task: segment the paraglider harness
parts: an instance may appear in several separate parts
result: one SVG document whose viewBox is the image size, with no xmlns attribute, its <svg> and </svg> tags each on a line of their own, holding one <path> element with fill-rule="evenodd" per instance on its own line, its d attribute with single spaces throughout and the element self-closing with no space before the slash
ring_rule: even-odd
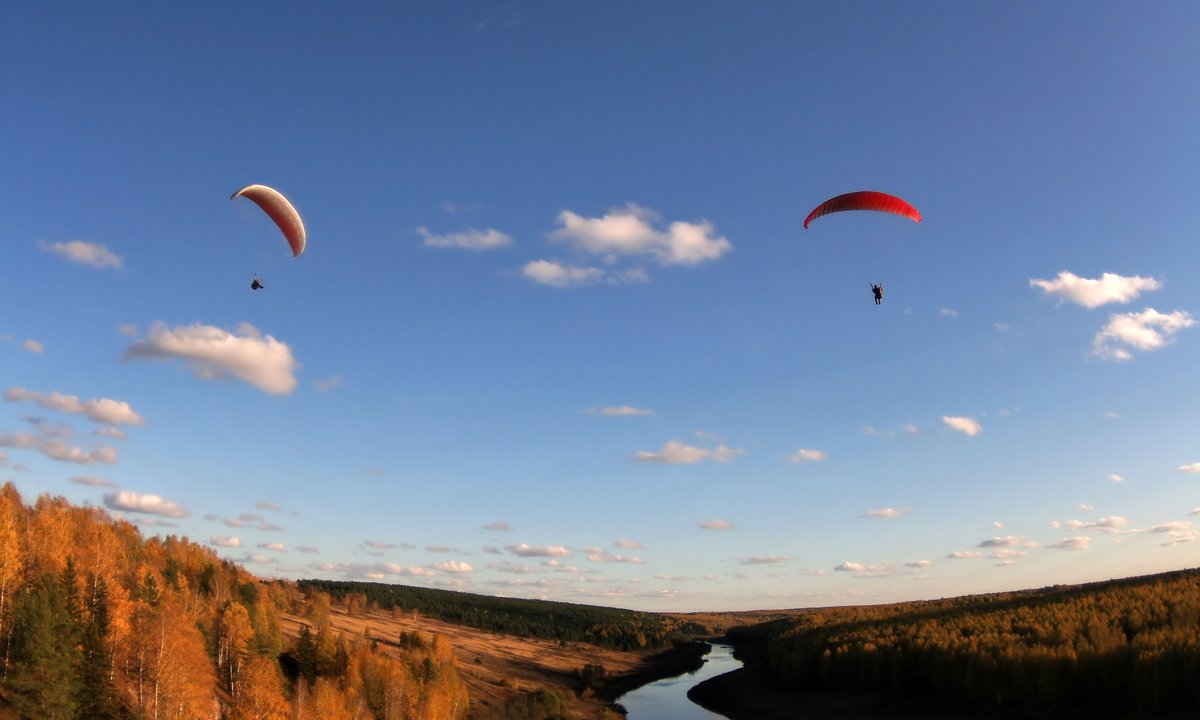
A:
<svg viewBox="0 0 1200 720">
<path fill-rule="evenodd" d="M 874 295 L 876 305 L 880 305 L 882 300 L 883 292 L 883 286 L 880 284 L 872 284 L 871 289 Z"/>
<path fill-rule="evenodd" d="M 252 290 L 257 290 L 261 289 L 265 287 L 262 283 L 259 277 L 255 275 L 250 285 Z"/>
</svg>

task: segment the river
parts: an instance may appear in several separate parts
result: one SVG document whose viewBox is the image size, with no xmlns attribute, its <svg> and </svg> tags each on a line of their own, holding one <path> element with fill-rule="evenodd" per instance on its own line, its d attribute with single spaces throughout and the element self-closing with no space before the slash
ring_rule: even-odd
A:
<svg viewBox="0 0 1200 720">
<path fill-rule="evenodd" d="M 700 720 L 723 719 L 725 716 L 706 710 L 688 699 L 687 693 L 690 688 L 705 680 L 738 669 L 742 664 L 732 656 L 733 647 L 714 644 L 711 651 L 705 657 L 704 665 L 697 671 L 661 680 L 638 688 L 618 698 L 617 702 L 627 710 L 629 720 Z"/>
</svg>

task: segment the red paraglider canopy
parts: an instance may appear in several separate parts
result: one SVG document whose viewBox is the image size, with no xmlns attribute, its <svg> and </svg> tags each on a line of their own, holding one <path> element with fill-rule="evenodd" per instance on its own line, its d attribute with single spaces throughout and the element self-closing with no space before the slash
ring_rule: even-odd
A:
<svg viewBox="0 0 1200 720">
<path fill-rule="evenodd" d="M 279 228 L 292 250 L 294 256 L 298 256 L 304 251 L 306 244 L 306 232 L 301 217 L 285 196 L 272 188 L 264 185 L 254 184 L 242 188 L 231 195 L 231 200 L 241 196 L 249 199 L 261 207 Z"/>
<path fill-rule="evenodd" d="M 822 203 L 811 212 L 804 222 L 804 227 L 808 228 L 810 222 L 816 218 L 832 213 L 851 210 L 879 211 L 902 216 L 920 223 L 921 215 L 913 206 L 899 197 L 876 191 L 856 191 L 837 196 Z"/>
</svg>

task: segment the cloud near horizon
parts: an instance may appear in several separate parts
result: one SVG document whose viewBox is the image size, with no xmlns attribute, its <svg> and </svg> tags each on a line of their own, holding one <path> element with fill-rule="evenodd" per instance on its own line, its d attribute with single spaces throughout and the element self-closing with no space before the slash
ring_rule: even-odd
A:
<svg viewBox="0 0 1200 720">
<path fill-rule="evenodd" d="M 1162 287 L 1162 283 L 1154 278 L 1137 276 L 1127 277 L 1111 273 L 1103 273 L 1100 279 L 1091 279 L 1079 277 L 1064 269 L 1052 280 L 1030 279 L 1030 286 L 1040 288 L 1048 295 L 1092 309 L 1108 303 L 1125 304 L 1135 299 L 1144 291 L 1153 291 Z"/>
<path fill-rule="evenodd" d="M 512 554 L 523 557 L 569 557 L 574 554 L 567 548 L 563 546 L 535 546 L 523 543 L 518 545 L 510 545 L 505 548 Z"/>
<path fill-rule="evenodd" d="M 288 345 L 262 333 L 250 323 L 241 323 L 233 333 L 213 326 L 198 324 L 169 328 L 159 321 L 152 326 L 146 339 L 130 343 L 124 354 L 124 360 L 168 361 L 179 358 L 190 366 L 197 377 L 209 380 L 223 380 L 233 376 L 269 394 L 282 395 L 291 393 L 297 384 L 294 374 L 299 365 L 293 357 Z"/>
</svg>

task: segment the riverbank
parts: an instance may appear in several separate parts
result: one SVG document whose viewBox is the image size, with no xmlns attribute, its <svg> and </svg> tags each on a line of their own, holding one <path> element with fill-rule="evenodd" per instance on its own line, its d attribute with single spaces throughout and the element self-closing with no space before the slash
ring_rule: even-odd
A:
<svg viewBox="0 0 1200 720">
<path fill-rule="evenodd" d="M 704 665 L 704 658 L 712 649 L 712 644 L 702 640 L 679 642 L 672 647 L 649 656 L 633 671 L 610 677 L 596 691 L 597 697 L 614 705 L 614 709 L 623 710 L 617 701 L 621 696 L 638 688 L 660 680 L 696 671 Z"/>
</svg>

